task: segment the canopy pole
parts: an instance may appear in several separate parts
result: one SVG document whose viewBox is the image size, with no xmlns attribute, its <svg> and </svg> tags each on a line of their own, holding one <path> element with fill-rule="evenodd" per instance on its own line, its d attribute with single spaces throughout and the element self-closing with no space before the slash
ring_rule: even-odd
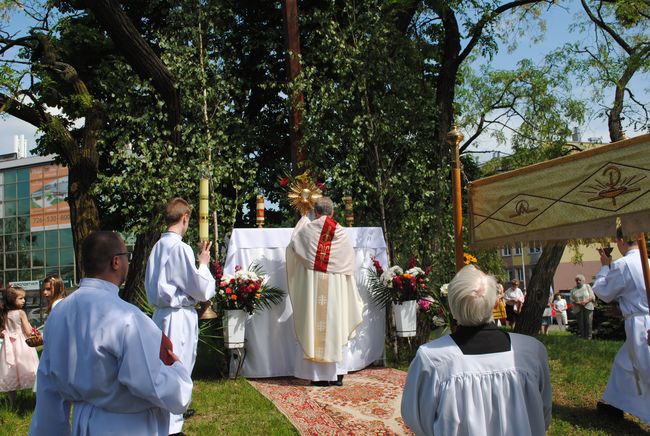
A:
<svg viewBox="0 0 650 436">
<path fill-rule="evenodd" d="M 460 132 L 455 124 L 452 124 L 452 130 L 447 133 L 447 142 L 452 148 L 453 161 L 452 180 L 452 185 L 454 228 L 455 256 L 455 266 L 457 272 L 464 267 L 464 255 L 462 225 L 462 204 L 461 181 L 461 171 L 459 153 L 459 148 L 460 142 L 464 139 L 464 135 Z"/>
<path fill-rule="evenodd" d="M 650 304 L 650 273 L 648 265 L 648 254 L 646 242 L 645 237 L 645 233 L 641 233 L 637 243 L 639 247 L 640 251 L 642 267 L 644 278 L 646 293 L 649 304 Z"/>
</svg>

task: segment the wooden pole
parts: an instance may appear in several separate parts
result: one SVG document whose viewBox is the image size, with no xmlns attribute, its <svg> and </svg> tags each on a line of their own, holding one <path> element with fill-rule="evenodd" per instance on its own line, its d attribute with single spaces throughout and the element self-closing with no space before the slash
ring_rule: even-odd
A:
<svg viewBox="0 0 650 436">
<path fill-rule="evenodd" d="M 284 24 L 287 67 L 287 75 L 290 83 L 294 81 L 301 72 L 300 58 L 299 57 L 301 52 L 300 43 L 300 34 L 298 20 L 298 9 L 297 0 L 282 0 L 282 6 L 283 20 Z M 301 91 L 293 91 L 290 96 L 290 116 L 289 120 L 290 132 L 290 141 L 292 164 L 292 171 L 293 175 L 297 175 L 303 172 L 303 164 L 307 159 L 307 154 L 302 142 L 303 137 L 301 128 L 302 120 L 302 108 L 304 105 L 304 97 Z"/>
<path fill-rule="evenodd" d="M 650 304 L 650 273 L 648 265 L 648 254 L 647 247 L 645 239 L 645 234 L 642 232 L 637 242 L 640 250 L 641 260 L 645 286 L 648 303 Z"/>
<path fill-rule="evenodd" d="M 461 172 L 459 152 L 459 146 L 464 138 L 463 134 L 459 131 L 456 125 L 454 124 L 451 131 L 447 135 L 447 142 L 452 148 L 453 159 L 452 182 L 453 209 L 454 219 L 455 264 L 457 272 L 464 266 L 464 255 L 462 225 L 462 204 L 461 181 Z"/>
</svg>

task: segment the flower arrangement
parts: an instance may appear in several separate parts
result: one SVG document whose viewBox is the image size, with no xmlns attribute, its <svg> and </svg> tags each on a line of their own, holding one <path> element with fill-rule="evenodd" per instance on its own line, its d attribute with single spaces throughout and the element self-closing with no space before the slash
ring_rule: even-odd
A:
<svg viewBox="0 0 650 436">
<path fill-rule="evenodd" d="M 247 270 L 243 270 L 240 266 L 236 266 L 234 275 L 225 274 L 221 277 L 216 298 L 220 307 L 225 310 L 243 310 L 252 315 L 256 310 L 262 310 L 268 308 L 272 305 L 281 302 L 285 294 L 283 290 L 273 287 L 267 285 L 268 280 L 259 266 L 254 264 Z"/>
<path fill-rule="evenodd" d="M 369 278 L 369 291 L 374 301 L 381 306 L 386 306 L 391 303 L 399 304 L 405 301 L 417 300 L 417 309 L 434 327 L 441 327 L 450 325 L 452 319 L 447 300 L 447 283 L 439 287 L 433 285 L 432 268 L 428 267 L 424 269 L 417 267 L 415 257 L 410 259 L 405 272 L 400 266 L 393 266 L 387 270 L 383 269 L 377 259 L 372 257 L 373 267 L 370 271 Z"/>
<path fill-rule="evenodd" d="M 406 301 L 418 300 L 429 295 L 427 289 L 429 282 L 428 276 L 430 271 L 425 271 L 418 267 L 414 258 L 410 259 L 406 272 L 399 266 L 394 266 L 384 271 L 377 259 L 372 257 L 374 272 L 371 268 L 369 278 L 369 291 L 373 300 L 379 305 L 384 307 L 391 303 L 401 304 Z"/>
<path fill-rule="evenodd" d="M 421 298 L 418 302 L 418 309 L 434 327 L 440 327 L 449 326 L 452 320 L 452 316 L 448 306 L 447 295 L 447 290 L 448 284 L 444 284 L 438 288 L 431 288 L 431 295 Z"/>
</svg>

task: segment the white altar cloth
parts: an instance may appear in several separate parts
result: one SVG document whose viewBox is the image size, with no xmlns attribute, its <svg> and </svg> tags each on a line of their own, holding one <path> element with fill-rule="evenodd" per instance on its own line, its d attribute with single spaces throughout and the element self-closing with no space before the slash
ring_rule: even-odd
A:
<svg viewBox="0 0 650 436">
<path fill-rule="evenodd" d="M 297 357 L 302 354 L 302 350 L 295 336 L 291 303 L 286 295 L 281 303 L 247 317 L 245 336 L 247 353 L 241 373 L 243 376 L 252 378 L 263 377 L 294 376 L 296 363 L 301 361 Z M 384 358 L 385 311 L 374 304 L 370 299 L 367 288 L 367 269 L 372 267 L 371 256 L 375 256 L 385 268 L 387 264 L 386 244 L 380 227 L 356 227 L 345 230 L 355 250 L 356 256 L 355 276 L 360 295 L 364 303 L 363 321 L 356 331 L 356 337 L 348 343 L 347 352 L 343 360 L 346 364 L 348 371 L 356 371 L 366 367 L 375 361 Z M 237 264 L 246 270 L 252 263 L 257 263 L 269 277 L 270 285 L 287 291 L 285 249 L 289 242 L 293 229 L 289 228 L 271 228 L 269 229 L 234 229 L 229 241 L 224 269 L 224 273 L 233 274 Z"/>
</svg>

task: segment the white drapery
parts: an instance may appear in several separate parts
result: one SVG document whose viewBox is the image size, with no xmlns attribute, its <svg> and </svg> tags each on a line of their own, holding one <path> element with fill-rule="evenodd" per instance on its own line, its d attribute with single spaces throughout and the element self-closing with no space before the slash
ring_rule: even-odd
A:
<svg viewBox="0 0 650 436">
<path fill-rule="evenodd" d="M 302 350 L 295 336 L 293 320 L 293 311 L 289 300 L 286 296 L 281 303 L 248 317 L 246 324 L 246 346 L 247 354 L 242 370 L 242 375 L 251 378 L 262 377 L 295 376 L 297 356 L 302 356 Z M 363 321 L 356 331 L 356 337 L 349 343 L 343 360 L 346 364 L 348 372 L 359 370 L 384 357 L 385 312 L 371 301 L 367 289 L 367 270 L 372 267 L 371 256 L 375 256 L 385 268 L 387 264 L 386 246 L 381 228 L 376 227 L 364 228 L 358 227 L 344 228 L 355 250 L 356 262 L 354 273 L 360 295 L 364 303 Z M 289 243 L 293 229 L 289 228 L 274 229 L 234 229 L 229 242 L 224 270 L 225 274 L 233 274 L 237 264 L 246 270 L 252 263 L 258 264 L 269 277 L 269 284 L 286 291 L 287 287 L 285 256 L 286 247 Z"/>
</svg>

